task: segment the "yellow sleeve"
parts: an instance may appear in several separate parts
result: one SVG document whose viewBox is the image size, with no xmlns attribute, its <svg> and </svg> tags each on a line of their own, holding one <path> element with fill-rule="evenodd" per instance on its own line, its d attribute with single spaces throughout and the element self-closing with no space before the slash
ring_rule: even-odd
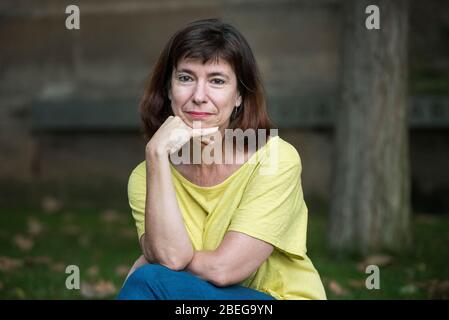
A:
<svg viewBox="0 0 449 320">
<path fill-rule="evenodd" d="M 303 198 L 303 194 L 300 177 L 302 168 L 300 159 L 296 149 L 292 146 L 279 155 L 279 161 L 276 170 L 269 174 L 265 174 L 261 172 L 263 165 L 259 166 L 244 192 L 241 202 L 234 214 L 228 230 L 238 231 L 269 243 L 288 254 L 303 257 L 306 253 L 307 213 L 307 208 Z"/>
<path fill-rule="evenodd" d="M 139 166 L 138 168 L 134 169 L 129 178 L 128 185 L 128 199 L 137 230 L 139 242 L 141 237 L 145 232 L 145 227 L 144 223 L 145 215 L 146 189 L 146 179 L 144 175 L 138 170 Z"/>
</svg>

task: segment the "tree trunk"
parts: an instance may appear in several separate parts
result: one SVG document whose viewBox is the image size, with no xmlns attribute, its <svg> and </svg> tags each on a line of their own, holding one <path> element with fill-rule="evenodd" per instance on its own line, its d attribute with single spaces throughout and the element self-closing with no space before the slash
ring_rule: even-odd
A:
<svg viewBox="0 0 449 320">
<path fill-rule="evenodd" d="M 407 47 L 408 25 L 408 4 L 406 0 L 382 0 L 376 1 L 354 0 L 348 1 L 342 1 L 343 37 L 340 101 L 336 124 L 336 159 L 329 233 L 330 246 L 337 251 L 357 251 L 365 254 L 382 249 L 400 250 L 411 243 L 410 219 L 410 185 L 408 143 L 407 98 Z M 380 29 L 367 30 L 364 20 L 370 15 L 365 13 L 365 8 L 371 4 L 377 5 L 380 10 Z"/>
</svg>

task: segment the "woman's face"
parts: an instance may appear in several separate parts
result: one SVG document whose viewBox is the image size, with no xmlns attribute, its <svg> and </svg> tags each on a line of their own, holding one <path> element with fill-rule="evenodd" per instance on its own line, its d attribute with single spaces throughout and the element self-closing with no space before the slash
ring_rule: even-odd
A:
<svg viewBox="0 0 449 320">
<path fill-rule="evenodd" d="M 222 134 L 228 126 L 233 109 L 241 104 L 241 98 L 237 88 L 237 78 L 231 66 L 227 61 L 220 59 L 217 61 L 210 61 L 204 64 L 198 59 L 187 59 L 180 60 L 177 66 L 173 71 L 171 81 L 171 88 L 168 94 L 174 115 L 178 116 L 188 125 L 193 127 L 193 122 L 197 121 L 201 122 L 201 127 L 205 128 L 218 126 Z"/>
</svg>

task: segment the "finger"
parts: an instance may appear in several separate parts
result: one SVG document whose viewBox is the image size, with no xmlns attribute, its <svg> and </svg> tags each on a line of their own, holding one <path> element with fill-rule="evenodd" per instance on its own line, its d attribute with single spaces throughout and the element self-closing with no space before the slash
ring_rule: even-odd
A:
<svg viewBox="0 0 449 320">
<path fill-rule="evenodd" d="M 201 140 L 204 144 L 209 145 L 213 145 L 214 141 L 215 143 L 214 139 L 211 139 L 206 137 L 202 137 Z"/>
<path fill-rule="evenodd" d="M 218 132 L 218 128 L 220 127 L 212 127 L 210 128 L 206 128 L 202 129 L 202 135 L 210 135 L 215 133 Z"/>
<path fill-rule="evenodd" d="M 212 134 L 218 131 L 218 127 L 210 127 L 212 128 L 197 129 L 193 129 L 192 132 L 192 136 L 194 137 L 208 135 Z"/>
<path fill-rule="evenodd" d="M 169 152 L 168 150 L 169 155 L 173 154 L 174 153 L 180 149 L 173 147 L 169 148 Z"/>
</svg>

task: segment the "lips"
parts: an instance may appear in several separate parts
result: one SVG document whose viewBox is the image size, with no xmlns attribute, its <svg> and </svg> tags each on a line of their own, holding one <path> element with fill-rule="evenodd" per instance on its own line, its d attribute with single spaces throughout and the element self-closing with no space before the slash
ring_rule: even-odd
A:
<svg viewBox="0 0 449 320">
<path fill-rule="evenodd" d="M 191 117 L 198 118 L 202 118 L 212 115 L 212 113 L 202 112 L 198 112 L 190 111 L 185 113 L 189 114 Z"/>
<path fill-rule="evenodd" d="M 198 115 L 209 115 L 212 113 L 204 112 L 199 112 L 191 111 L 187 111 L 187 113 Z"/>
</svg>

